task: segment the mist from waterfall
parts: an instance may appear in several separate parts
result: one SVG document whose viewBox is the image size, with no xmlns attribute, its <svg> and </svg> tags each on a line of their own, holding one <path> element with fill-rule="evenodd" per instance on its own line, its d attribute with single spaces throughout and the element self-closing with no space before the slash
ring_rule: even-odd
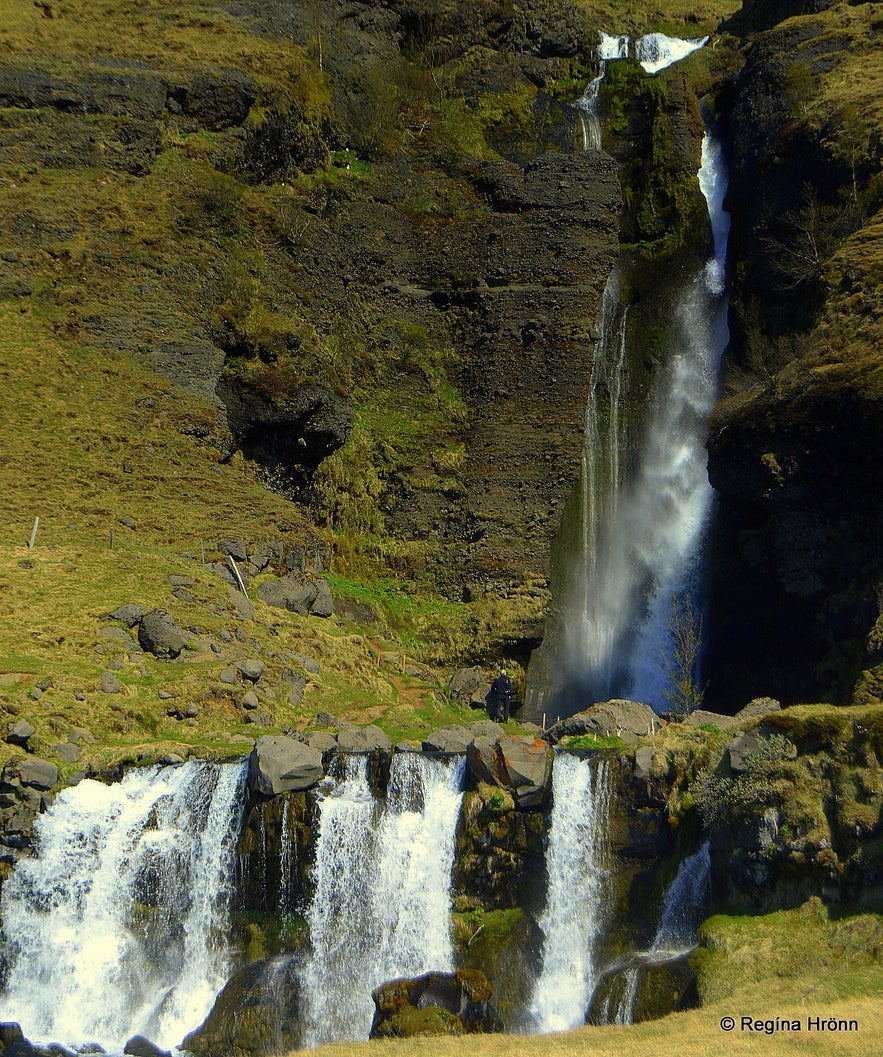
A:
<svg viewBox="0 0 883 1057">
<path fill-rule="evenodd" d="M 587 404 L 583 472 L 568 515 L 580 526 L 570 530 L 564 570 L 559 572 L 552 631 L 527 675 L 529 714 L 568 714 L 615 696 L 636 698 L 664 711 L 665 663 L 672 650 L 670 619 L 672 600 L 690 594 L 698 604 L 702 597 L 702 558 L 713 502 L 706 471 L 705 441 L 707 417 L 716 396 L 720 359 L 728 340 L 724 275 L 729 219 L 723 208 L 727 174 L 719 141 L 706 132 L 697 180 L 708 205 L 714 252 L 700 272 L 688 281 L 672 303 L 668 356 L 657 371 L 644 411 L 642 428 L 626 432 L 623 403 L 635 396 L 629 391 L 627 312 L 618 297 L 619 274 L 616 269 L 609 279 L 596 325 L 600 334 Z"/>
<path fill-rule="evenodd" d="M 234 859 L 243 802 L 244 766 L 191 761 L 178 767 L 146 768 L 130 772 L 121 782 L 107 785 L 89 779 L 63 791 L 35 824 L 35 857 L 21 860 L 2 888 L 2 952 L 8 979 L 0 1000 L 0 1020 L 19 1021 L 27 1037 L 73 1045 L 93 1042 L 118 1051 L 134 1033 L 144 1034 L 165 1048 L 175 1046 L 204 1019 L 229 973 L 229 910 L 234 877 Z"/>
<path fill-rule="evenodd" d="M 608 890 L 607 838 L 611 782 L 608 762 L 600 757 L 585 759 L 562 753 L 555 758 L 552 783 L 553 803 L 546 858 L 548 879 L 546 905 L 539 923 L 544 936 L 541 971 L 535 985 L 529 1013 L 529 1030 L 540 1033 L 565 1030 L 583 1024 L 599 975 L 597 947 L 604 928 Z"/>
<path fill-rule="evenodd" d="M 313 897 L 307 914 L 313 950 L 301 982 L 306 1004 L 305 1045 L 314 1046 L 337 1039 L 367 1039 L 373 1015 L 372 990 L 381 983 L 399 976 L 415 976 L 431 970 L 452 971 L 453 955 L 450 933 L 450 877 L 455 849 L 454 835 L 462 797 L 463 759 L 445 763 L 413 752 L 393 755 L 386 801 L 375 799 L 368 781 L 368 757 L 336 757 L 323 789 L 319 808 Z"/>
</svg>

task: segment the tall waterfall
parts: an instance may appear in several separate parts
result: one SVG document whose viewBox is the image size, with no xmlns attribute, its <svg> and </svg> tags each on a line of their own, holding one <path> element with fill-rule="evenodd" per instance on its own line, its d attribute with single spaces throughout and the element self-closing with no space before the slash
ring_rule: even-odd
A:
<svg viewBox="0 0 883 1057">
<path fill-rule="evenodd" d="M 129 773 L 122 781 L 108 786 L 89 779 L 60 793 L 52 807 L 36 821 L 36 857 L 22 860 L 2 889 L 3 959 L 7 967 L 7 986 L 0 998 L 0 1020 L 18 1020 L 28 1037 L 74 1044 L 94 1041 L 109 1049 L 120 1049 L 132 1034 L 143 1033 L 165 1047 L 174 1046 L 204 1019 L 228 974 L 227 932 L 235 850 L 241 813 L 243 765 L 190 762 L 176 768 L 148 768 Z"/>
<path fill-rule="evenodd" d="M 535 987 L 530 1010 L 531 1029 L 540 1033 L 564 1030 L 583 1024 L 599 974 L 596 949 L 603 929 L 607 878 L 605 859 L 610 793 L 610 777 L 607 760 L 585 760 L 563 753 L 555 758 L 552 783 L 553 805 L 546 860 L 548 877 L 547 904 L 539 923 L 544 935 L 541 972 Z"/>
<path fill-rule="evenodd" d="M 597 324 L 601 336 L 592 376 L 587 412 L 583 471 L 572 513 L 582 524 L 567 556 L 567 567 L 556 603 L 557 627 L 529 674 L 528 709 L 536 717 L 548 709 L 568 714 L 613 696 L 629 696 L 663 708 L 665 679 L 660 661 L 671 650 L 669 616 L 672 598 L 686 592 L 701 596 L 701 558 L 711 513 L 712 491 L 706 475 L 704 443 L 707 417 L 716 396 L 720 358 L 728 340 L 724 278 L 729 218 L 722 208 L 727 178 L 719 142 L 706 133 L 698 179 L 708 205 L 714 248 L 712 257 L 672 303 L 668 359 L 656 375 L 645 414 L 642 435 L 626 436 L 621 406 L 628 392 L 626 361 L 627 323 L 625 308 L 618 303 L 616 271 L 608 282 Z"/>
<path fill-rule="evenodd" d="M 600 41 L 596 48 L 595 55 L 601 67 L 598 75 L 589 82 L 582 95 L 574 104 L 580 118 L 583 134 L 583 150 L 600 150 L 602 145 L 601 138 L 601 127 L 597 112 L 599 92 L 605 74 L 606 62 L 614 59 L 628 57 L 629 36 L 614 36 L 599 32 Z"/>
<path fill-rule="evenodd" d="M 367 1038 L 373 1014 L 371 990 L 387 979 L 454 968 L 450 932 L 450 875 L 455 850 L 454 835 L 460 806 L 463 760 L 450 763 L 429 759 L 416 752 L 393 755 L 386 804 L 376 802 L 368 784 L 367 757 L 337 757 L 327 781 L 319 812 L 313 899 L 308 914 L 313 953 L 304 975 L 308 1046 L 345 1038 Z"/>
</svg>

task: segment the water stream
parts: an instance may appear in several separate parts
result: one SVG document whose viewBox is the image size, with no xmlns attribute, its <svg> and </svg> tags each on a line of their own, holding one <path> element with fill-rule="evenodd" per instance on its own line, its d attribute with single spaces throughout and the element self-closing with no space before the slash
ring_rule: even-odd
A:
<svg viewBox="0 0 883 1057">
<path fill-rule="evenodd" d="M 119 1051 L 130 1036 L 141 1032 L 165 1047 L 174 1046 L 205 1017 L 229 973 L 227 941 L 235 846 L 241 821 L 243 765 L 190 762 L 176 768 L 147 768 L 131 772 L 120 782 L 108 786 L 88 779 L 60 793 L 51 808 L 36 821 L 36 857 L 21 860 L 2 890 L 3 950 L 7 984 L 0 998 L 0 1020 L 19 1021 L 27 1037 L 73 1045 L 92 1041 Z"/>
</svg>

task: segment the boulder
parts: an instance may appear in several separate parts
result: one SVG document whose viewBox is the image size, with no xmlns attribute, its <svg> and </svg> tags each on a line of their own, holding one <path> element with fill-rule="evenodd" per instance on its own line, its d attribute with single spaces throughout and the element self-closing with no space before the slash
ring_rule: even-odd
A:
<svg viewBox="0 0 883 1057">
<path fill-rule="evenodd" d="M 315 731 L 310 731 L 305 734 L 306 744 L 311 748 L 319 752 L 324 753 L 335 750 L 338 746 L 338 742 L 335 736 L 325 732 Z"/>
<path fill-rule="evenodd" d="M 55 752 L 60 759 L 66 763 L 72 763 L 77 761 L 81 754 L 81 749 L 77 746 L 70 743 L 63 743 L 55 746 Z"/>
<path fill-rule="evenodd" d="M 112 672 L 106 671 L 101 674 L 100 679 L 100 687 L 102 692 L 108 694 L 114 694 L 121 693 L 123 689 L 119 679 Z"/>
<path fill-rule="evenodd" d="M 9 723 L 6 739 L 7 743 L 21 747 L 26 748 L 29 740 L 36 732 L 36 728 L 26 720 L 22 719 L 10 724 Z"/>
<path fill-rule="evenodd" d="M 130 603 L 122 606 L 109 614 L 110 619 L 116 620 L 123 624 L 128 628 L 132 628 L 136 626 L 145 614 L 148 612 L 144 606 L 134 603 Z"/>
<path fill-rule="evenodd" d="M 252 690 L 247 690 L 243 696 L 241 702 L 242 707 L 247 710 L 253 710 L 258 708 L 260 702 L 256 693 Z"/>
<path fill-rule="evenodd" d="M 181 1047 L 199 1057 L 262 1057 L 289 1052 L 300 1046 L 301 1014 L 299 998 L 299 977 L 296 960 L 290 956 L 260 959 L 239 970 L 225 984 L 203 1024 L 184 1039 Z"/>
<path fill-rule="evenodd" d="M 372 992 L 375 1009 L 370 1038 L 411 1037 L 422 1035 L 454 1035 L 502 1031 L 502 1022 L 490 1002 L 492 990 L 485 974 L 475 969 L 462 969 L 453 973 L 431 972 L 415 978 L 398 979 L 382 984 Z"/>
<path fill-rule="evenodd" d="M 246 539 L 239 537 L 232 537 L 220 541 L 217 545 L 218 552 L 224 555 L 231 557 L 238 562 L 244 562 L 248 560 L 248 545 Z"/>
<path fill-rule="evenodd" d="M 273 796 L 282 792 L 307 789 L 319 782 L 324 775 L 321 752 L 289 737 L 268 735 L 258 738 L 249 759 L 248 784 L 255 791 L 266 796 Z"/>
<path fill-rule="evenodd" d="M 171 1052 L 163 1049 L 142 1035 L 135 1035 L 128 1040 L 125 1045 L 123 1051 L 124 1055 L 130 1055 L 130 1057 L 171 1057 Z"/>
<path fill-rule="evenodd" d="M 178 657 L 185 644 L 185 636 L 182 628 L 164 610 L 153 610 L 143 615 L 138 626 L 138 641 L 143 649 L 162 659 L 173 659 Z"/>
<path fill-rule="evenodd" d="M 243 660 L 237 664 L 237 668 L 243 678 L 253 683 L 257 683 L 266 671 L 266 665 L 262 660 Z"/>
<path fill-rule="evenodd" d="M 754 699 L 737 712 L 733 718 L 738 725 L 745 725 L 749 721 L 776 711 L 781 711 L 781 705 L 779 701 L 771 698 L 764 697 Z"/>
<path fill-rule="evenodd" d="M 391 751 L 392 743 L 388 736 L 378 727 L 374 725 L 365 727 L 352 727 L 342 730 L 337 738 L 337 743 L 341 752 L 350 753 L 362 753 L 376 750 Z"/>
<path fill-rule="evenodd" d="M 19 780 L 23 786 L 29 786 L 36 789 L 47 790 L 53 787 L 58 779 L 58 769 L 56 765 L 47 761 L 33 757 L 17 762 L 15 768 L 18 773 Z"/>
<path fill-rule="evenodd" d="M 327 617 L 333 613 L 333 604 L 328 581 L 312 579 L 298 572 L 292 572 L 276 581 L 272 581 L 262 584 L 258 590 L 258 598 L 266 604 L 298 613 L 305 616 L 310 614 Z"/>
<path fill-rule="evenodd" d="M 457 670 L 452 676 L 449 683 L 450 692 L 460 704 L 465 706 L 470 701 L 477 690 L 486 680 L 482 671 L 478 666 Z"/>
<path fill-rule="evenodd" d="M 451 725 L 435 730 L 423 740 L 422 745 L 423 750 L 450 753 L 465 753 L 474 736 L 470 730 L 460 725 Z"/>
<path fill-rule="evenodd" d="M 467 767 L 474 780 L 503 788 L 511 791 L 518 807 L 524 809 L 539 808 L 546 798 L 550 786 L 554 753 L 550 746 L 543 741 L 529 742 L 521 739 L 504 736 L 479 736 L 467 747 Z"/>
<path fill-rule="evenodd" d="M 617 736 L 627 742 L 655 733 L 666 724 L 649 706 L 643 703 L 616 699 L 596 704 L 586 710 L 558 722 L 547 729 L 541 737 L 552 745 L 557 744 L 563 737 L 588 734 L 600 737 Z"/>
<path fill-rule="evenodd" d="M 716 713 L 700 709 L 697 709 L 683 717 L 682 723 L 687 726 L 697 727 L 711 725 L 722 731 L 732 730 L 740 724 L 736 717 Z"/>
<path fill-rule="evenodd" d="M 727 748 L 726 753 L 731 770 L 736 774 L 740 774 L 748 770 L 751 762 L 751 757 L 763 752 L 768 752 L 770 748 L 770 741 L 755 730 L 740 735 L 733 740 Z M 782 747 L 784 758 L 793 759 L 797 753 L 796 747 L 789 742 L 785 742 Z"/>
</svg>

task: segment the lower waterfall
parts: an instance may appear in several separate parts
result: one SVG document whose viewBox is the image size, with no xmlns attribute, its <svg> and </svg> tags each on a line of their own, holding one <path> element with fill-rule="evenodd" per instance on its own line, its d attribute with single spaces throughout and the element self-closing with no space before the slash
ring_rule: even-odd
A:
<svg viewBox="0 0 883 1057">
<path fill-rule="evenodd" d="M 529 1031 L 541 1033 L 564 1030 L 583 1024 L 599 975 L 596 949 L 604 926 L 608 876 L 605 857 L 611 783 L 608 762 L 602 758 L 586 759 L 563 753 L 555 758 L 552 789 L 553 803 L 546 861 L 548 878 L 547 903 L 539 922 L 543 935 L 542 968 L 534 989 L 529 1016 Z"/>
<path fill-rule="evenodd" d="M 386 802 L 376 801 L 368 782 L 368 757 L 336 757 L 327 779 L 319 809 L 313 896 L 307 915 L 313 952 L 304 973 L 306 1044 L 310 1046 L 341 1039 L 367 1038 L 373 1017 L 372 989 L 388 979 L 436 970 L 449 971 L 454 967 L 450 933 L 450 877 L 455 848 L 454 837 L 462 796 L 463 759 L 448 763 L 415 753 L 393 755 Z"/>
<path fill-rule="evenodd" d="M 93 1042 L 118 1051 L 135 1032 L 146 1035 L 165 1047 L 174 1046 L 205 1017 L 229 973 L 227 938 L 235 852 L 241 815 L 244 769 L 242 765 L 189 762 L 178 767 L 132 770 L 121 782 L 107 785 L 89 779 L 63 791 L 36 824 L 36 856 L 21 860 L 2 890 L 2 933 L 6 986 L 0 998 L 0 1020 L 18 1021 L 28 1037 L 72 1045 Z"/>
</svg>

